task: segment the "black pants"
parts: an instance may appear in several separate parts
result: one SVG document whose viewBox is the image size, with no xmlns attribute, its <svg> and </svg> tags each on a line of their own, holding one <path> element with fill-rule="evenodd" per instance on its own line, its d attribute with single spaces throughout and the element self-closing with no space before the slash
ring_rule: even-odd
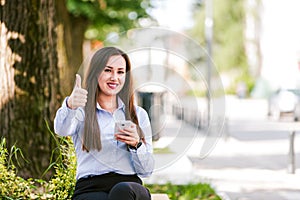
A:
<svg viewBox="0 0 300 200">
<path fill-rule="evenodd" d="M 126 200 L 151 200 L 151 196 L 147 188 L 143 187 L 141 179 L 135 175 L 122 175 L 114 173 L 110 173 L 106 174 L 97 176 L 93 176 L 88 178 L 79 179 L 76 183 L 75 191 L 72 199 L 75 200 L 121 200 L 119 199 Z"/>
</svg>

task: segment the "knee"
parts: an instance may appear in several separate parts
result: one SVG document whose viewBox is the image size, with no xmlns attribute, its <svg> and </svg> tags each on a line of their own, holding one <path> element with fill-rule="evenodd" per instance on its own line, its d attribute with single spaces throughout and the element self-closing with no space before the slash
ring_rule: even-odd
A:
<svg viewBox="0 0 300 200">
<path fill-rule="evenodd" d="M 135 199 L 135 194 L 130 184 L 131 183 L 126 182 L 123 182 L 116 184 L 111 190 L 109 193 L 109 200 L 119 200 L 121 199 L 126 200 L 130 200 Z"/>
<path fill-rule="evenodd" d="M 121 196 L 122 195 L 128 196 L 129 195 L 133 195 L 133 193 L 131 185 L 127 182 L 121 182 L 117 184 L 111 189 L 110 193 L 113 194 L 117 194 Z"/>
</svg>

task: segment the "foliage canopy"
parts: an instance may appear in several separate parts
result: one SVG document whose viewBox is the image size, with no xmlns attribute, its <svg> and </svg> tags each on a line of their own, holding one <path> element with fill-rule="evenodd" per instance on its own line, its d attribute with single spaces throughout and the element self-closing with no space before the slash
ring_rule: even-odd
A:
<svg viewBox="0 0 300 200">
<path fill-rule="evenodd" d="M 244 0 L 231 0 L 227 1 L 217 0 L 213 0 L 213 18 L 214 22 L 213 31 L 213 58 L 216 63 L 218 67 L 221 71 L 227 70 L 238 67 L 239 68 L 246 68 L 246 59 L 244 47 L 244 23 L 245 17 L 244 4 Z M 205 44 L 205 10 L 202 5 L 195 13 L 195 20 L 196 22 L 195 27 L 191 30 L 191 34 L 195 37 L 198 42 L 203 45 Z"/>
<path fill-rule="evenodd" d="M 241 81 L 245 82 L 250 91 L 254 83 L 248 68 L 245 47 L 244 29 L 245 27 L 245 0 L 230 0 L 226 1 L 218 0 L 213 0 L 213 18 L 214 22 L 213 27 L 213 43 L 212 50 L 213 48 L 212 56 L 217 68 L 221 72 L 226 72 L 231 74 L 231 78 L 233 78 L 233 86 L 232 84 L 229 92 L 235 92 L 235 84 Z M 191 31 L 191 35 L 202 45 L 205 45 L 205 8 L 204 4 L 200 4 L 200 7 L 195 8 L 195 25 Z"/>
<path fill-rule="evenodd" d="M 108 34 L 112 32 L 116 32 L 118 33 L 126 31 L 134 27 L 139 27 L 139 20 L 150 17 L 147 13 L 147 9 L 151 8 L 150 0 L 136 0 L 132 1 L 124 0 L 126 1 L 110 0 L 67 0 L 67 7 L 69 12 L 75 17 L 81 17 L 86 19 L 88 23 L 88 27 L 85 36 L 88 39 L 92 39 L 105 40 Z"/>
</svg>

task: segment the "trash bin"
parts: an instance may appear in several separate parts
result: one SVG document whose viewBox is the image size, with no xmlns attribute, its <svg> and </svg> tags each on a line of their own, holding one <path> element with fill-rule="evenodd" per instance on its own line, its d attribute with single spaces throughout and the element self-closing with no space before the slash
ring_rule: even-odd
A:
<svg viewBox="0 0 300 200">
<path fill-rule="evenodd" d="M 163 128 L 164 122 L 164 113 L 165 115 L 164 108 L 164 98 L 166 91 L 157 88 L 155 89 L 152 88 L 151 91 L 148 87 L 148 89 L 144 88 L 143 90 L 139 90 L 137 93 L 139 106 L 140 106 L 145 109 L 149 116 L 151 124 L 152 132 L 152 138 L 155 142 L 159 139 L 164 127 Z"/>
</svg>

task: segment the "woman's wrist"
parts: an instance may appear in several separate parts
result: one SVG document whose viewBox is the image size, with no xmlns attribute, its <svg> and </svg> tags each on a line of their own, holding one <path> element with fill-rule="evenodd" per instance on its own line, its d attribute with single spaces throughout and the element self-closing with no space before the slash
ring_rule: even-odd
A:
<svg viewBox="0 0 300 200">
<path fill-rule="evenodd" d="M 129 145 L 129 148 L 132 149 L 137 150 L 142 144 L 141 140 L 139 140 L 135 143 L 134 147 L 133 145 Z"/>
</svg>

